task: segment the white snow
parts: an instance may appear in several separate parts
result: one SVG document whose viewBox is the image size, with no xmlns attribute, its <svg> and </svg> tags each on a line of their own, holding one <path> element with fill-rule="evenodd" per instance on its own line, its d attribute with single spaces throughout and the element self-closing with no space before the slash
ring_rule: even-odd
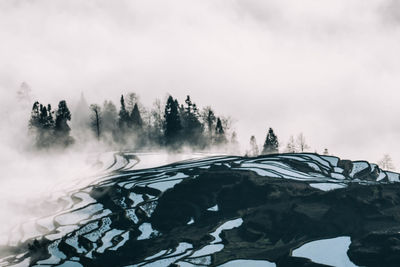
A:
<svg viewBox="0 0 400 267">
<path fill-rule="evenodd" d="M 301 257 L 308 258 L 316 263 L 324 264 L 333 266 L 356 267 L 350 260 L 347 255 L 347 251 L 349 246 L 351 242 L 350 237 L 346 236 L 341 237 L 326 239 L 310 242 L 293 251 L 292 255 L 297 257 Z"/>
</svg>

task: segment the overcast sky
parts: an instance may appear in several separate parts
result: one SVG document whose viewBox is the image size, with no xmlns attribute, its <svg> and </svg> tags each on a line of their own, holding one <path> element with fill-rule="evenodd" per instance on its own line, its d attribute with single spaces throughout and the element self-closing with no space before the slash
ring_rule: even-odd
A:
<svg viewBox="0 0 400 267">
<path fill-rule="evenodd" d="M 325 147 L 332 153 L 342 157 L 377 161 L 386 153 L 391 154 L 399 170 L 400 164 L 400 91 L 400 4 L 387 0 L 374 1 L 356 0 L 225 0 L 178 1 L 66 0 L 11 0 L 0 2 L 0 94 L 3 110 L 9 105 L 19 85 L 24 81 L 31 86 L 37 99 L 45 103 L 65 99 L 73 101 L 83 92 L 90 103 L 111 99 L 117 101 L 121 93 L 133 91 L 139 94 L 144 104 L 150 105 L 156 96 L 163 99 L 168 92 L 182 101 L 188 93 L 199 106 L 212 105 L 219 114 L 231 116 L 237 120 L 235 125 L 241 142 L 247 144 L 251 134 L 255 134 L 261 145 L 268 127 L 274 127 L 283 148 L 291 134 L 304 133 L 312 150 L 322 152 Z"/>
</svg>

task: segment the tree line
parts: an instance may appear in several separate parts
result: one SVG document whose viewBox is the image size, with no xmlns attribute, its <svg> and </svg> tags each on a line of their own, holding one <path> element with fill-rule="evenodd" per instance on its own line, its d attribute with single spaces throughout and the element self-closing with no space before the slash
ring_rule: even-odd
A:
<svg viewBox="0 0 400 267">
<path fill-rule="evenodd" d="M 217 116 L 212 108 L 208 106 L 200 110 L 188 94 L 185 100 L 181 105 L 176 98 L 169 96 L 162 107 L 160 100 L 155 101 L 152 108 L 148 109 L 142 106 L 136 93 L 131 93 L 125 96 L 121 95 L 118 111 L 113 101 L 104 101 L 103 105 L 94 104 L 88 105 L 82 96 L 77 108 L 79 110 L 75 114 L 77 122 L 75 123 L 65 100 L 60 101 L 57 110 L 53 111 L 50 104 L 44 105 L 36 101 L 33 105 L 29 122 L 29 128 L 37 148 L 49 148 L 55 146 L 67 147 L 74 144 L 75 138 L 71 136 L 71 123 L 78 138 L 87 139 L 94 137 L 98 140 L 127 149 L 165 148 L 175 150 L 188 146 L 194 149 L 202 150 L 214 147 L 224 148 L 228 145 L 238 150 L 238 144 L 236 133 L 230 129 L 231 125 L 230 119 L 221 116 Z"/>
</svg>

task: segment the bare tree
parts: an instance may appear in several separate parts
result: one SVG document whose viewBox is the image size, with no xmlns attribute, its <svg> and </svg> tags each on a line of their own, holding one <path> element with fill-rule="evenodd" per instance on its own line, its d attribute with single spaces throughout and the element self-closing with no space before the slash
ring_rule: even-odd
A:
<svg viewBox="0 0 400 267">
<path fill-rule="evenodd" d="M 100 140 L 100 134 L 101 114 L 101 109 L 97 104 L 93 104 L 91 105 L 90 106 L 90 110 L 92 111 L 91 120 L 91 126 L 96 135 L 97 139 Z"/>
<path fill-rule="evenodd" d="M 378 162 L 378 165 L 384 170 L 395 170 L 395 169 L 391 156 L 389 154 L 385 154 L 382 159 Z"/>
<path fill-rule="evenodd" d="M 297 136 L 296 143 L 297 147 L 299 152 L 304 152 L 310 148 L 308 144 L 306 143 L 305 136 L 304 137 L 303 133 L 301 133 Z"/>
<path fill-rule="evenodd" d="M 288 142 L 286 146 L 285 152 L 288 153 L 296 153 L 297 151 L 296 145 L 293 135 L 291 135 Z"/>
</svg>

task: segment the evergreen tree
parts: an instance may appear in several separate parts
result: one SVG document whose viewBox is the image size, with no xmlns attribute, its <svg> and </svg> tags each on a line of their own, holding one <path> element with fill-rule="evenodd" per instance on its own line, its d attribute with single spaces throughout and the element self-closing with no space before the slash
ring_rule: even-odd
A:
<svg viewBox="0 0 400 267">
<path fill-rule="evenodd" d="M 133 128 L 136 130 L 141 130 L 143 126 L 143 121 L 141 117 L 141 116 L 137 103 L 135 103 L 132 111 L 130 116 L 130 120 Z"/>
<path fill-rule="evenodd" d="M 67 104 L 65 100 L 63 100 L 59 102 L 57 111 L 56 112 L 56 117 L 54 130 L 57 143 L 66 146 L 72 144 L 74 140 L 73 139 L 70 135 L 70 130 L 71 130 L 67 122 L 71 120 L 71 114 L 67 106 Z"/>
<path fill-rule="evenodd" d="M 179 106 L 178 101 L 171 96 L 169 96 L 166 103 L 164 115 L 165 119 L 164 126 L 164 131 L 165 141 L 167 145 L 174 146 L 178 145 L 179 135 L 180 137 L 180 132 L 182 128 L 178 110 Z"/>
<path fill-rule="evenodd" d="M 226 143 L 227 139 L 226 141 L 225 132 L 222 123 L 221 119 L 218 116 L 215 130 L 215 141 L 217 145 L 220 145 Z"/>
<path fill-rule="evenodd" d="M 33 105 L 31 113 L 31 117 L 29 121 L 29 128 L 33 130 L 34 130 L 40 127 L 40 105 L 38 101 L 35 101 Z"/>
<path fill-rule="evenodd" d="M 279 144 L 278 139 L 274 132 L 272 128 L 269 128 L 266 138 L 263 148 L 262 154 L 266 155 L 267 154 L 271 154 L 278 153 L 279 151 Z"/>
<path fill-rule="evenodd" d="M 183 130 L 182 137 L 184 141 L 193 146 L 198 147 L 204 147 L 203 132 L 203 126 L 199 119 L 199 112 L 196 104 L 192 102 L 189 95 L 188 95 L 185 101 L 186 106 L 180 108 L 180 116 L 182 124 Z"/>
<path fill-rule="evenodd" d="M 122 94 L 121 97 L 120 101 L 121 107 L 119 112 L 119 116 L 118 123 L 119 127 L 123 134 L 124 133 L 125 133 L 128 127 L 130 119 L 129 113 L 126 108 L 124 98 Z"/>
<path fill-rule="evenodd" d="M 207 137 L 209 141 L 208 140 L 208 145 L 211 145 L 212 141 L 214 137 L 216 117 L 214 112 L 210 106 L 208 106 L 202 110 L 202 120 L 207 129 Z"/>
<path fill-rule="evenodd" d="M 31 117 L 29 123 L 30 132 L 35 138 L 35 145 L 39 148 L 44 148 L 50 146 L 54 140 L 53 134 L 54 126 L 54 122 L 50 105 L 45 106 L 36 101 L 32 108 Z"/>
<path fill-rule="evenodd" d="M 46 126 L 46 128 L 54 128 L 55 124 L 55 122 L 53 118 L 53 112 L 51 108 L 51 105 L 49 104 L 48 103 L 47 110 L 48 115 L 47 113 Z"/>
</svg>

